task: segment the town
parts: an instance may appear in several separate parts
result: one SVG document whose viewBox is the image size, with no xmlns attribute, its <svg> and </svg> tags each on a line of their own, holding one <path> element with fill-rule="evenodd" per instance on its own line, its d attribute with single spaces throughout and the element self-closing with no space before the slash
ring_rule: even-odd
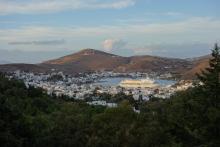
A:
<svg viewBox="0 0 220 147">
<path fill-rule="evenodd" d="M 55 95 L 58 97 L 65 96 L 71 99 L 80 100 L 86 100 L 88 104 L 95 105 L 100 105 L 110 107 L 114 107 L 118 104 L 114 101 L 109 101 L 105 99 L 103 101 L 102 95 L 107 94 L 113 96 L 122 93 L 128 96 L 132 96 L 133 100 L 138 101 L 141 99 L 143 101 L 148 101 L 151 97 L 155 97 L 164 99 L 168 98 L 177 91 L 185 90 L 189 88 L 189 87 L 193 87 L 192 81 L 177 81 L 171 84 L 165 85 L 159 85 L 155 87 L 144 88 L 142 87 L 123 87 L 119 84 L 113 85 L 108 85 L 102 84 L 103 79 L 110 78 L 108 79 L 122 77 L 132 79 L 142 78 L 149 77 L 153 79 L 155 78 L 160 79 L 169 79 L 173 76 L 170 74 L 157 75 L 156 73 L 125 73 L 103 72 L 98 72 L 86 74 L 80 73 L 76 75 L 65 75 L 61 72 L 54 72 L 47 74 L 40 73 L 40 74 L 31 73 L 27 72 L 16 71 L 8 75 L 9 78 L 15 78 L 24 81 L 26 87 L 32 86 L 36 88 L 41 88 L 45 90 L 48 95 Z"/>
</svg>

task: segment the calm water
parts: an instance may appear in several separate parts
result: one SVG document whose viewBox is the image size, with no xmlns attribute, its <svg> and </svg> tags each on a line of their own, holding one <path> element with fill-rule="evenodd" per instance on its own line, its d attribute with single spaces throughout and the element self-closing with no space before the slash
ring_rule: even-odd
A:
<svg viewBox="0 0 220 147">
<path fill-rule="evenodd" d="M 108 86 L 115 86 L 119 85 L 119 83 L 123 80 L 128 79 L 130 78 L 117 77 L 115 78 L 107 78 L 103 79 L 96 83 L 93 83 L 97 85 Z M 155 79 L 155 82 L 161 86 L 165 86 L 175 84 L 176 82 L 177 81 L 169 80 Z"/>
</svg>

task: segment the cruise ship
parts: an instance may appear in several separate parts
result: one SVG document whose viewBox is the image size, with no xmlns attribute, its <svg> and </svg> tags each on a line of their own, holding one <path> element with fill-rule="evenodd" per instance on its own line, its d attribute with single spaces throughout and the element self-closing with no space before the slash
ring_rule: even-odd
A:
<svg viewBox="0 0 220 147">
<path fill-rule="evenodd" d="M 124 88 L 154 88 L 159 86 L 160 85 L 156 84 L 154 80 L 146 79 L 143 79 L 139 80 L 124 80 L 120 82 L 119 86 L 123 87 Z"/>
</svg>

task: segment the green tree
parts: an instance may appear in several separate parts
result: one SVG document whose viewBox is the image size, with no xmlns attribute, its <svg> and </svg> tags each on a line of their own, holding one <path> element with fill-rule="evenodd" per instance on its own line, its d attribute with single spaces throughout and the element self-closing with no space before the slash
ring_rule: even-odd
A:
<svg viewBox="0 0 220 147">
<path fill-rule="evenodd" d="M 202 84 L 204 85 L 200 86 L 202 90 L 206 95 L 211 97 L 217 100 L 218 99 L 219 101 L 220 97 L 220 63 L 220 49 L 216 43 L 215 46 L 213 50 L 212 51 L 212 57 L 209 62 L 209 67 L 208 67 L 204 70 L 203 70 L 201 74 L 197 74 L 198 79 L 202 82 Z"/>
</svg>

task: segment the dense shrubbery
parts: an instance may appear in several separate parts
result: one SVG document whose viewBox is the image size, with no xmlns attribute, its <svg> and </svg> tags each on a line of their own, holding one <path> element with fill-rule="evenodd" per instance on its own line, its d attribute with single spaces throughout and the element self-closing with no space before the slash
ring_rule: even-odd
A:
<svg viewBox="0 0 220 147">
<path fill-rule="evenodd" d="M 177 93 L 168 100 L 157 99 L 155 98 L 140 106 L 141 110 L 140 114 L 135 113 L 129 105 L 129 102 L 125 100 L 116 108 L 93 107 L 81 102 L 68 101 L 64 99 L 60 99 L 48 96 L 40 89 L 32 88 L 27 89 L 22 82 L 15 80 L 9 80 L 2 75 L 0 77 L 0 147 L 33 146 L 62 147 L 75 146 L 79 147 L 82 146 L 111 147 L 115 146 L 138 147 L 183 147 L 195 146 L 202 147 L 220 147 L 220 112 L 219 87 L 219 79 L 216 83 L 216 77 L 210 79 L 206 77 L 211 76 L 218 76 L 218 74 L 206 76 L 202 76 L 204 85 L 193 88 L 186 91 Z M 210 93 L 205 86 L 209 87 L 213 85 L 215 83 Z M 219 66 L 219 60 L 214 62 Z M 218 70 L 214 72 L 219 72 L 219 67 Z"/>
</svg>

